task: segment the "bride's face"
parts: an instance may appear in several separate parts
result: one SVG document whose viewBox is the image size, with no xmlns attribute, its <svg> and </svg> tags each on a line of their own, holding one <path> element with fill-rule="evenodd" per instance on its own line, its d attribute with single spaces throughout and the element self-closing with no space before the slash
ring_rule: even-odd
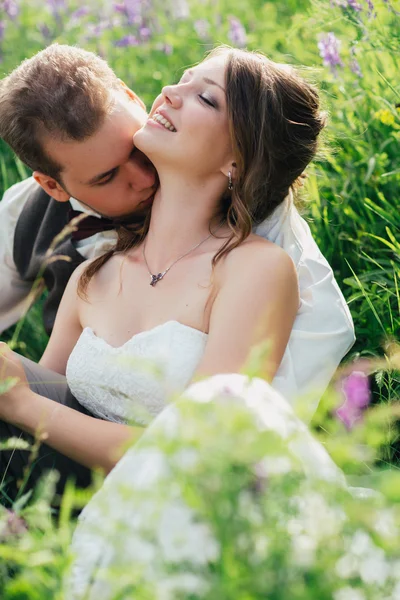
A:
<svg viewBox="0 0 400 600">
<path fill-rule="evenodd" d="M 134 144 L 150 158 L 158 170 L 164 165 L 174 165 L 188 173 L 204 176 L 221 172 L 226 165 L 232 159 L 225 94 L 225 57 L 219 56 L 205 61 L 184 73 L 178 84 L 164 87 L 161 94 L 155 100 L 148 120 L 144 127 L 134 135 Z"/>
</svg>

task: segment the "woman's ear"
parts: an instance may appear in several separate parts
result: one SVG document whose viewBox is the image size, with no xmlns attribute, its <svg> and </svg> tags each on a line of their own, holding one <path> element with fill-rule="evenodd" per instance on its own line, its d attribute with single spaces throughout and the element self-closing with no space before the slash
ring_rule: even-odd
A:
<svg viewBox="0 0 400 600">
<path fill-rule="evenodd" d="M 147 112 L 146 106 L 139 96 L 132 90 L 127 86 L 123 80 L 120 79 L 118 80 L 123 88 L 123 91 L 127 94 L 129 98 L 138 104 L 141 108 Z"/>
<path fill-rule="evenodd" d="M 232 161 L 231 161 L 225 165 L 224 166 L 221 170 L 222 173 L 228 178 L 229 178 L 229 172 L 231 175 L 231 177 L 234 183 L 237 173 L 237 166 L 236 162 Z"/>
<path fill-rule="evenodd" d="M 66 202 L 70 200 L 70 196 L 61 186 L 55 179 L 38 171 L 33 171 L 33 177 L 38 184 L 44 189 L 44 191 L 57 201 L 60 202 Z"/>
</svg>

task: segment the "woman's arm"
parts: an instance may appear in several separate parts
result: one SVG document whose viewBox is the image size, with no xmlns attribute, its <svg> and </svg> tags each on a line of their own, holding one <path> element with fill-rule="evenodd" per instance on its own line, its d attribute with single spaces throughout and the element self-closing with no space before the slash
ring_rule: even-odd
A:
<svg viewBox="0 0 400 600">
<path fill-rule="evenodd" d="M 79 304 L 84 301 L 77 295 L 77 285 L 83 270 L 87 267 L 88 261 L 84 261 L 73 273 L 70 278 L 63 295 L 56 317 L 53 330 L 47 346 L 39 364 L 55 372 L 65 375 L 66 367 L 68 359 L 82 331 L 79 315 Z"/>
<path fill-rule="evenodd" d="M 126 425 L 109 422 L 86 415 L 33 392 L 29 387 L 23 367 L 17 355 L 10 350 L 6 344 L 0 342 L 0 380 L 4 387 L 4 392 L 0 396 L 0 419 L 11 423 L 34 436 L 39 435 L 44 442 L 56 450 L 88 468 L 100 467 L 109 473 L 123 453 L 126 442 L 137 440 L 145 429 L 139 427 L 130 427 Z M 7 383 L 12 384 L 11 378 L 18 383 L 6 391 Z"/>
<path fill-rule="evenodd" d="M 267 241 L 253 239 L 234 250 L 223 263 L 216 279 L 218 288 L 216 297 L 213 304 L 210 317 L 209 334 L 204 356 L 195 375 L 208 376 L 213 374 L 239 372 L 245 364 L 251 349 L 257 343 L 268 340 L 270 344 L 270 351 L 265 371 L 267 377 L 272 380 L 282 359 L 299 306 L 299 297 L 297 273 L 292 260 L 281 248 Z"/>
<path fill-rule="evenodd" d="M 113 468 L 123 453 L 128 442 L 135 441 L 140 437 L 144 429 L 97 419 L 55 402 L 28 390 L 29 391 L 19 398 L 18 406 L 14 406 L 14 412 L 12 422 L 21 429 L 33 435 L 39 434 L 45 443 L 64 455 L 89 468 L 100 467 L 107 473 Z"/>
</svg>

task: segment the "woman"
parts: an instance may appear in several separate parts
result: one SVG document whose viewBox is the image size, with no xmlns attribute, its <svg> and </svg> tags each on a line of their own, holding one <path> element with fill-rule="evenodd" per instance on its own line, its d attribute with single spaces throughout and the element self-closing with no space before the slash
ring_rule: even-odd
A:
<svg viewBox="0 0 400 600">
<path fill-rule="evenodd" d="M 266 378 L 272 380 L 282 359 L 299 305 L 297 275 L 292 261 L 283 250 L 251 233 L 253 225 L 263 222 L 285 199 L 317 151 L 317 138 L 324 125 L 324 116 L 320 111 L 317 91 L 286 66 L 277 64 L 258 54 L 220 48 L 199 65 L 185 73 L 177 85 L 165 87 L 154 105 L 147 125 L 135 135 L 135 145 L 152 159 L 161 180 L 150 217 L 141 234 L 122 231 L 116 249 L 76 271 L 66 289 L 52 336 L 41 363 L 53 371 L 66 375 L 71 391 L 93 416 L 81 414 L 31 391 L 14 356 L 8 355 L 3 364 L 7 374 L 19 376 L 25 384 L 11 390 L 1 400 L 0 417 L 32 434 L 42 426 L 48 446 L 87 467 L 101 466 L 107 473 L 116 463 L 115 450 L 132 435 L 140 437 L 143 425 L 162 410 L 169 392 L 182 390 L 193 378 L 241 370 L 253 345 L 268 339 L 270 346 Z M 142 368 L 150 363 L 161 369 L 163 386 L 153 372 Z M 128 419 L 140 426 L 133 429 L 124 424 Z"/>
</svg>

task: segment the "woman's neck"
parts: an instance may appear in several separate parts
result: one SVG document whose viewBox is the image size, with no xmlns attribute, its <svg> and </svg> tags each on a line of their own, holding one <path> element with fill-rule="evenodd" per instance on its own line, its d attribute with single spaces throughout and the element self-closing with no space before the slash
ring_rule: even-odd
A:
<svg viewBox="0 0 400 600">
<path fill-rule="evenodd" d="M 160 187 L 157 193 L 153 204 L 149 229 L 146 241 L 146 258 L 151 264 L 154 272 L 163 270 L 173 261 L 207 237 L 218 225 L 216 219 L 214 225 L 213 220 L 217 212 L 223 190 L 221 188 L 220 177 L 206 181 L 196 181 L 183 177 L 181 173 L 169 173 L 159 174 L 160 180 Z"/>
</svg>

